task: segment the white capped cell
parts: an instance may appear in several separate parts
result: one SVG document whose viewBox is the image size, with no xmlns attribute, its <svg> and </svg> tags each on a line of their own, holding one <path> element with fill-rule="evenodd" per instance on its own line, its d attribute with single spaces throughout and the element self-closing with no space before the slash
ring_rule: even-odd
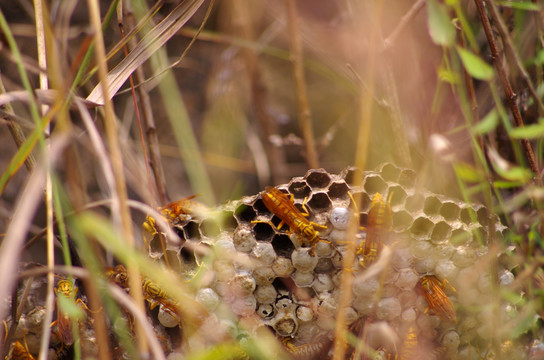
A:
<svg viewBox="0 0 544 360">
<path fill-rule="evenodd" d="M 323 292 L 332 290 L 334 288 L 334 284 L 329 274 L 323 273 L 319 273 L 318 275 L 317 273 L 312 284 L 312 288 L 317 292 Z"/>
<path fill-rule="evenodd" d="M 414 308 L 408 308 L 402 312 L 401 317 L 404 322 L 411 323 L 415 321 L 416 319 L 416 312 Z"/>
<path fill-rule="evenodd" d="M 201 304 L 205 307 L 210 311 L 212 311 L 216 309 L 220 302 L 220 299 L 218 295 L 213 289 L 209 288 L 198 289 L 196 296 L 195 295 L 195 300 Z"/>
<path fill-rule="evenodd" d="M 270 284 L 277 276 L 272 267 L 268 266 L 262 266 L 264 267 L 259 267 L 254 270 L 253 272 L 253 276 L 255 280 L 257 285 Z"/>
<path fill-rule="evenodd" d="M 515 278 L 513 273 L 507 270 L 503 270 L 499 275 L 500 286 L 505 287 L 510 286 L 513 282 Z"/>
<path fill-rule="evenodd" d="M 291 276 L 291 277 L 297 286 L 302 287 L 307 287 L 311 286 L 314 279 L 314 273 L 310 271 L 304 272 L 306 271 L 302 271 L 296 270 Z"/>
<path fill-rule="evenodd" d="M 330 213 L 329 219 L 333 227 L 337 229 L 344 230 L 348 228 L 351 217 L 351 213 L 349 209 L 342 207 L 334 207 Z"/>
<path fill-rule="evenodd" d="M 396 286 L 402 290 L 406 290 L 405 291 L 413 289 L 417 283 L 419 279 L 419 274 L 415 272 L 412 268 L 404 268 L 399 271 L 399 276 L 396 282 Z"/>
<path fill-rule="evenodd" d="M 448 351 L 456 351 L 460 344 L 460 338 L 458 333 L 454 330 L 449 330 L 443 335 L 442 340 L 442 345 L 448 349 Z"/>
<path fill-rule="evenodd" d="M 295 270 L 291 260 L 285 257 L 281 256 L 279 258 L 278 256 L 272 265 L 273 272 L 274 271 L 278 277 L 284 277 L 288 276 Z"/>
<path fill-rule="evenodd" d="M 269 265 L 273 263 L 277 256 L 271 243 L 265 242 L 258 242 L 255 246 L 252 251 L 253 256 L 263 264 Z"/>
<path fill-rule="evenodd" d="M 467 247 L 458 247 L 453 255 L 452 260 L 455 265 L 460 268 L 464 268 L 472 265 L 476 262 L 477 258 L 476 252 L 474 249 Z"/>
<path fill-rule="evenodd" d="M 274 286 L 270 284 L 264 284 L 266 285 L 262 285 L 258 286 L 254 294 L 257 300 L 260 304 L 270 304 L 275 302 L 277 296 L 277 292 Z"/>
<path fill-rule="evenodd" d="M 387 298 L 382 298 L 378 303 L 376 311 L 376 315 L 378 319 L 391 321 L 400 315 L 401 311 L 401 307 L 400 303 L 398 299 L 393 297 Z"/>
<path fill-rule="evenodd" d="M 318 260 L 317 256 L 311 256 L 310 253 L 311 250 L 308 248 L 300 248 L 293 251 L 291 257 L 292 263 L 295 269 L 305 272 L 309 272 L 314 270 L 317 264 Z"/>
<path fill-rule="evenodd" d="M 452 261 L 446 260 L 444 261 L 439 261 L 436 266 L 435 268 L 435 272 L 439 279 L 455 279 L 459 271 L 459 268 L 454 265 Z"/>
<path fill-rule="evenodd" d="M 233 245 L 237 251 L 249 253 L 252 250 L 256 243 L 256 239 L 255 234 L 251 227 L 244 225 L 240 225 L 242 226 L 238 226 L 233 235 Z"/>
<path fill-rule="evenodd" d="M 333 248 L 333 246 L 327 241 L 318 241 L 315 245 L 314 251 L 316 257 L 324 258 L 332 256 Z"/>
<path fill-rule="evenodd" d="M 299 305 L 296 310 L 296 315 L 299 320 L 305 322 L 312 320 L 314 316 L 313 312 L 310 307 L 302 305 Z"/>
</svg>

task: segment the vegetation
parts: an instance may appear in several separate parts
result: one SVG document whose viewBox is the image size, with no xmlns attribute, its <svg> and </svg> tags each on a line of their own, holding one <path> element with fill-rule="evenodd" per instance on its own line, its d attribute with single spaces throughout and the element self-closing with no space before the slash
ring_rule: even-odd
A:
<svg viewBox="0 0 544 360">
<path fill-rule="evenodd" d="M 0 319 L 12 319 L 0 328 L 9 341 L 0 345 L 4 357 L 15 338 L 16 320 L 32 306 L 44 305 L 42 336 L 26 339 L 29 347 L 47 355 L 54 313 L 56 277 L 76 277 L 92 311 L 85 311 L 69 302 L 65 310 L 75 325 L 82 312 L 93 318 L 99 358 L 111 358 L 109 332 L 115 327 L 116 351 L 130 355 L 161 352 L 161 338 L 145 320 L 144 298 L 150 299 L 137 280 L 144 273 L 185 306 L 180 319 L 189 330 L 199 316 L 199 306 L 190 296 L 192 280 L 166 271 L 148 258 L 141 230 L 147 214 L 160 219 L 157 208 L 189 196 L 210 207 L 251 194 L 321 167 L 334 174 L 350 165 L 369 170 L 386 161 L 415 170 L 422 185 L 437 193 L 487 205 L 511 231 L 504 239 L 489 239 L 489 248 L 505 254 L 517 281 L 498 295 L 519 306 L 508 336 L 490 342 L 490 352 L 498 359 L 508 342 L 518 344 L 530 358 L 543 342 L 544 291 L 542 206 L 543 202 L 544 106 L 542 3 L 526 1 L 456 0 L 294 1 L 186 0 L 182 2 L 146 1 L 29 2 L 1 0 L 0 5 L 0 114 L 2 119 L 0 171 L 0 275 Z M 119 262 L 126 266 L 132 291 L 129 298 L 106 281 L 104 270 Z M 190 353 L 191 359 L 237 357 L 239 345 L 223 342 L 206 354 Z M 246 340 L 244 351 L 263 358 L 261 339 L 268 347 L 273 338 Z M 111 325 L 110 319 L 124 318 L 126 309 L 139 321 Z M 34 283 L 45 289 L 40 300 L 28 296 Z M 73 349 L 75 358 L 81 357 L 81 344 Z M 103 307 L 107 317 L 93 313 Z M 59 349 L 55 355 L 68 357 Z"/>
</svg>

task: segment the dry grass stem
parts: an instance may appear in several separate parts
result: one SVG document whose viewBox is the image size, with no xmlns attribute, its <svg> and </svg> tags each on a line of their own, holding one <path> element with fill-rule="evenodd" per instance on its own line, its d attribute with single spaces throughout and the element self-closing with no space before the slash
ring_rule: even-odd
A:
<svg viewBox="0 0 544 360">
<path fill-rule="evenodd" d="M 515 121 L 516 126 L 521 127 L 525 125 L 521 116 L 519 108 L 516 101 L 517 96 L 514 92 L 506 74 L 497 46 L 485 8 L 483 0 L 474 0 L 489 44 L 490 46 L 491 56 L 496 69 L 506 98 Z M 521 141 L 526 157 L 529 166 L 537 183 L 541 184 L 541 176 L 532 147 L 529 140 L 525 139 L 521 139 Z"/>
<path fill-rule="evenodd" d="M 315 139 L 312 126 L 311 111 L 309 105 L 306 86 L 303 52 L 300 33 L 298 27 L 298 17 L 295 0 L 285 0 L 287 11 L 287 17 L 288 27 L 291 49 L 291 54 L 290 58 L 292 63 L 298 111 L 298 118 L 303 136 L 305 148 L 307 164 L 309 168 L 319 168 L 319 162 L 315 144 Z"/>
</svg>

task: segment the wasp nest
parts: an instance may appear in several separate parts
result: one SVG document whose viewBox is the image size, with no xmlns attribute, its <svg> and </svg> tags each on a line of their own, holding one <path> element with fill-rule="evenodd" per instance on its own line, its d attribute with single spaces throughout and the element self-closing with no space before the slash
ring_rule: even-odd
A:
<svg viewBox="0 0 544 360">
<path fill-rule="evenodd" d="M 363 172 L 356 168 L 348 168 L 336 176 L 321 169 L 308 171 L 305 176 L 294 178 L 287 184 L 277 186 L 298 209 L 297 217 L 306 210 L 318 236 L 310 245 L 301 233 L 287 223 L 279 227 L 285 217 L 277 208 L 274 212 L 263 202 L 262 194 L 248 196 L 205 213 L 183 212 L 167 219 L 182 241 L 167 240 L 166 253 L 161 242 L 162 233 L 148 234 L 149 256 L 157 260 L 168 256 L 169 262 L 185 272 L 187 262 L 183 256 L 187 243 L 203 243 L 221 249 L 209 267 L 211 275 L 195 299 L 208 307 L 227 304 L 238 317 L 258 317 L 262 326 L 269 327 L 283 341 L 288 352 L 299 358 L 321 357 L 325 343 L 330 344 L 334 331 L 341 291 L 340 287 L 347 244 L 354 242 L 357 253 L 353 264 L 348 264 L 350 274 L 354 277 L 351 304 L 343 310 L 347 324 L 357 337 L 366 328 L 368 346 L 388 356 L 399 352 L 410 331 L 416 339 L 414 353 L 424 353 L 429 358 L 472 358 L 487 350 L 491 338 L 504 338 L 505 334 L 496 330 L 496 326 L 516 313 L 515 306 L 492 296 L 497 293 L 493 279 L 499 279 L 498 287 L 510 285 L 515 278 L 508 267 L 499 263 L 497 273 L 489 273 L 489 265 L 500 255 L 489 252 L 488 241 L 502 239 L 505 229 L 497 216 L 481 205 L 470 204 L 424 190 L 417 185 L 415 172 L 386 163 L 374 171 Z M 365 264 L 366 253 L 362 250 L 367 234 L 366 226 L 372 199 L 377 192 L 390 201 L 391 213 L 391 229 L 380 241 L 374 264 Z M 508 356 L 527 357 L 524 349 L 510 346 Z M 354 218 L 361 226 L 350 238 L 349 224 Z M 440 303 L 453 304 L 451 313 L 445 315 Z M 427 293 L 420 290 L 433 279 L 434 285 Z M 353 205 L 353 198 L 362 197 L 360 206 Z M 358 177 L 363 183 L 353 183 Z M 289 212 L 285 206 L 278 209 Z"/>
</svg>

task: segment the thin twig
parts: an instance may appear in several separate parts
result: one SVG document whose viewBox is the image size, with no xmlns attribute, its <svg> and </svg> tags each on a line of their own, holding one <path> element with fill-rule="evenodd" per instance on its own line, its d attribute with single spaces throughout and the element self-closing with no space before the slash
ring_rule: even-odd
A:
<svg viewBox="0 0 544 360">
<path fill-rule="evenodd" d="M 495 66 L 503 89 L 517 126 L 520 127 L 524 126 L 523 120 L 520 113 L 516 100 L 517 95 L 515 94 L 507 77 L 505 70 L 498 52 L 497 44 L 493 35 L 490 23 L 485 11 L 484 0 L 474 0 L 490 46 L 492 60 Z M 525 139 L 520 139 L 525 152 L 529 166 L 535 177 L 540 183 L 540 172 L 529 140 Z"/>
<path fill-rule="evenodd" d="M 498 29 L 498 30 L 506 49 L 508 49 L 514 60 L 514 62 L 527 86 L 531 95 L 538 106 L 540 113 L 544 113 L 544 106 L 523 64 L 509 34 L 506 26 L 502 18 L 498 13 L 497 7 L 493 1 L 486 0 L 487 7 L 494 22 Z"/>
<path fill-rule="evenodd" d="M 87 0 L 90 17 L 90 24 L 94 27 L 95 35 L 95 41 L 96 60 L 98 64 L 98 72 L 101 83 L 101 92 L 103 96 L 105 115 L 104 119 L 116 188 L 118 197 L 114 203 L 117 203 L 117 215 L 112 208 L 114 220 L 120 226 L 120 230 L 123 239 L 127 242 L 127 246 L 134 247 L 134 240 L 131 217 L 127 203 L 128 198 L 120 146 L 119 141 L 116 120 L 113 107 L 109 93 L 109 84 L 105 81 L 108 73 L 106 58 L 106 53 L 100 18 L 100 11 L 96 2 Z M 139 275 L 137 267 L 134 262 L 129 262 L 127 266 L 130 278 L 130 283 L 131 293 L 139 307 L 144 309 L 144 302 L 139 280 Z M 139 340 L 138 345 L 140 353 L 143 356 L 148 353 L 148 344 L 141 326 L 136 326 L 136 336 Z M 106 353 L 104 347 L 99 347 L 99 353 L 100 357 L 106 359 L 111 358 L 111 355 Z"/>
<path fill-rule="evenodd" d="M 148 93 L 147 85 L 137 87 L 138 95 L 142 104 L 142 115 L 145 125 L 145 131 L 149 149 L 149 163 L 153 171 L 158 195 L 158 201 L 162 204 L 168 203 L 168 199 L 164 169 L 160 155 L 159 144 L 150 98 Z M 135 27 L 133 14 L 130 5 L 130 1 L 125 4 L 126 11 L 125 18 L 128 30 L 131 31 Z M 145 77 L 143 68 L 140 67 L 135 70 L 134 76 L 137 83 L 143 83 Z M 136 47 L 136 36 L 129 41 L 130 48 Z"/>
<path fill-rule="evenodd" d="M 285 0 L 287 11 L 289 36 L 291 40 L 291 54 L 290 58 L 293 66 L 293 71 L 295 83 L 297 105 L 299 122 L 303 136 L 306 153 L 306 157 L 307 165 L 311 168 L 319 168 L 319 163 L 315 144 L 315 140 L 312 127 L 311 112 L 309 107 L 306 84 L 304 73 L 303 55 L 301 43 L 300 33 L 298 29 L 298 18 L 295 0 Z"/>
<path fill-rule="evenodd" d="M 24 133 L 20 125 L 14 121 L 8 116 L 5 116 L 2 114 L 1 118 L 6 122 L 9 130 L 16 144 L 17 148 L 20 148 L 21 146 L 26 140 Z M 36 165 L 36 161 L 34 156 L 31 152 L 26 158 L 24 162 L 27 169 L 30 173 L 34 169 Z M 16 116 L 10 103 L 5 103 L 7 104 L 0 105 L 0 109 L 8 115 L 12 114 Z M 3 84 L 2 78 L 0 75 L 0 94 L 5 94 L 6 92 L 5 88 Z"/>
<path fill-rule="evenodd" d="M 142 122 L 140 114 L 140 109 L 136 94 L 133 75 L 131 74 L 129 77 L 130 88 L 134 105 L 135 116 L 137 121 L 140 144 L 142 149 L 142 153 L 144 160 L 144 165 L 146 172 L 149 187 L 149 191 L 151 194 L 152 201 L 156 201 L 154 188 L 151 176 L 150 162 L 148 160 L 148 153 L 146 144 L 144 138 Z M 123 22 L 123 15 L 122 6 L 123 2 L 121 1 L 118 5 L 118 9 L 121 9 L 120 14 L 118 14 L 118 25 L 122 40 L 125 36 L 125 32 Z M 124 56 L 127 57 L 129 53 L 127 43 L 123 47 Z M 135 45 L 134 37 L 130 40 Z M 141 87 L 139 93 L 141 93 Z"/>
<path fill-rule="evenodd" d="M 243 58 L 246 64 L 246 69 L 250 83 L 250 101 L 253 105 L 254 118 L 257 120 L 257 126 L 268 161 L 268 169 L 264 169 L 265 164 L 260 164 L 254 168 L 259 172 L 258 176 L 260 179 L 264 178 L 266 173 L 269 173 L 273 183 L 283 183 L 287 178 L 287 167 L 285 161 L 285 153 L 283 147 L 273 145 L 270 139 L 272 136 L 278 134 L 278 127 L 276 122 L 272 118 L 269 112 L 269 100 L 268 91 L 259 66 L 256 48 L 244 47 L 242 51 Z M 234 1 L 233 11 L 237 18 L 240 29 L 240 37 L 251 42 L 255 39 L 253 29 L 252 18 L 244 1 Z"/>
<path fill-rule="evenodd" d="M 399 34 L 423 7 L 426 1 L 424 0 L 417 0 L 412 6 L 409 10 L 401 19 L 398 24 L 395 28 L 390 34 L 383 42 L 383 44 L 379 52 L 384 52 L 390 49 Z"/>
</svg>

